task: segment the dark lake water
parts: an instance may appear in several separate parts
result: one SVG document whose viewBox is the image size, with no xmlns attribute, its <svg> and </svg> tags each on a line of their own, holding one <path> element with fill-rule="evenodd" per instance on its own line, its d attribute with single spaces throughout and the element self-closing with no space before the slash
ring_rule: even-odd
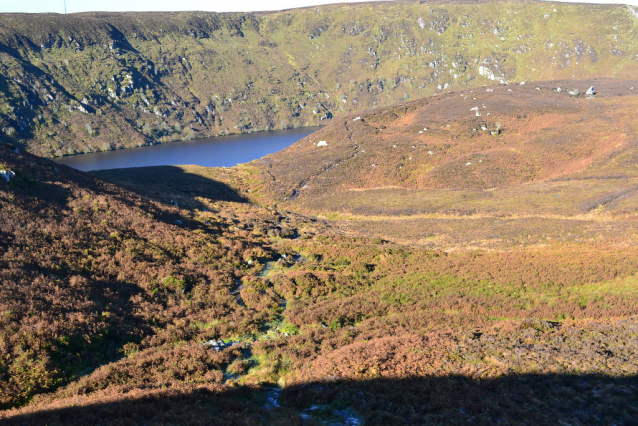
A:
<svg viewBox="0 0 638 426">
<path fill-rule="evenodd" d="M 208 167 L 229 167 L 248 162 L 281 150 L 293 144 L 300 139 L 318 130 L 321 127 L 308 127 L 296 129 L 272 131 L 194 140 L 119 150 L 70 156 L 55 159 L 56 162 L 84 171 L 88 171 L 119 168 L 172 165 L 198 165 Z"/>
</svg>

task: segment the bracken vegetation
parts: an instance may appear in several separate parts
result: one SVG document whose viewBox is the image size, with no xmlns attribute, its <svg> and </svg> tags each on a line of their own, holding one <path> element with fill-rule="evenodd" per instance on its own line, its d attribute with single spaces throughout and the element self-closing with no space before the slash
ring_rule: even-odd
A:
<svg viewBox="0 0 638 426">
<path fill-rule="evenodd" d="M 200 220 L 172 206 L 155 203 L 94 178 L 38 158 L 13 153 L 2 145 L 2 165 L 18 172 L 15 180 L 5 184 L 0 193 L 3 221 L 0 225 L 2 278 L 1 296 L 0 401 L 4 407 L 23 403 L 37 393 L 52 389 L 86 374 L 100 365 L 149 348 L 170 347 L 185 340 L 200 340 L 257 331 L 262 323 L 272 318 L 270 313 L 240 306 L 231 293 L 240 279 L 256 267 L 247 264 L 248 259 L 269 258 L 273 253 L 266 241 L 269 226 L 275 228 L 276 219 L 270 224 L 264 219 L 264 234 L 241 229 L 209 212 Z M 205 366 L 221 365 L 222 360 L 207 360 Z M 210 187 L 226 186 L 212 181 Z"/>
</svg>

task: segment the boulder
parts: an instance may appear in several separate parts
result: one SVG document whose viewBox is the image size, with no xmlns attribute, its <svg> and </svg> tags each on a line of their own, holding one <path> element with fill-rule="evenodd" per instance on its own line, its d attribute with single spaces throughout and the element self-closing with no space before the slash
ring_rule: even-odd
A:
<svg viewBox="0 0 638 426">
<path fill-rule="evenodd" d="M 0 170 L 0 179 L 2 179 L 6 181 L 6 182 L 10 182 L 14 177 L 15 179 L 15 173 L 12 171 L 10 171 Z"/>
<path fill-rule="evenodd" d="M 206 347 L 210 347 L 215 351 L 219 351 L 232 346 L 239 343 L 240 342 L 235 342 L 233 341 L 226 343 L 222 340 L 213 340 L 215 339 L 207 341 L 203 345 Z"/>
<path fill-rule="evenodd" d="M 213 348 L 214 351 L 218 351 L 223 349 L 226 347 L 225 346 L 224 342 L 220 340 L 220 341 L 215 340 L 211 340 L 204 343 L 204 346 Z"/>
</svg>

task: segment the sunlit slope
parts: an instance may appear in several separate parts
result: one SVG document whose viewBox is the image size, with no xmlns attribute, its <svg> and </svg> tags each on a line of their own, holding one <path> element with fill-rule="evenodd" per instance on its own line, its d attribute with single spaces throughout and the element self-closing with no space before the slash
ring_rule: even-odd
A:
<svg viewBox="0 0 638 426">
<path fill-rule="evenodd" d="M 543 80 L 561 78 L 615 77 L 628 78 L 638 73 L 636 37 L 638 18 L 635 8 L 624 6 L 556 4 L 541 2 L 503 2 L 419 4 L 415 2 L 382 3 L 326 6 L 263 14 L 150 13 L 47 15 L 0 15 L 0 88 L 2 137 L 25 144 L 30 151 L 48 156 L 105 150 L 199 137 L 318 124 L 331 117 L 419 98 L 446 90 L 498 81 Z"/>
<path fill-rule="evenodd" d="M 296 167 L 282 167 L 291 157 L 285 152 L 270 157 L 271 170 L 259 170 L 260 162 L 220 169 L 187 166 L 116 169 L 87 175 L 0 144 L 0 168 L 16 171 L 15 180 L 0 183 L 0 314 L 0 419 L 7 424 L 247 424 L 343 424 L 345 419 L 363 424 L 496 423 L 510 424 L 563 422 L 633 424 L 638 416 L 635 380 L 638 369 L 636 330 L 638 252 L 634 214 L 615 212 L 613 205 L 631 201 L 633 174 L 613 175 L 621 158 L 613 150 L 580 172 L 526 183 L 517 175 L 497 188 L 484 189 L 461 178 L 455 189 L 436 189 L 427 181 L 400 181 L 392 188 L 380 189 L 354 174 L 348 191 L 322 184 L 323 194 L 318 194 L 311 169 L 333 173 L 352 144 L 359 140 L 361 155 L 377 150 L 376 133 L 354 132 L 339 143 L 340 127 L 318 134 L 326 147 L 301 141 Z M 415 109 L 399 107 L 348 118 L 347 124 L 386 126 L 380 134 L 404 137 L 404 118 L 431 104 L 425 101 Z M 621 108 L 634 97 L 612 97 L 620 83 L 598 81 L 599 98 L 581 102 L 611 102 Z M 306 180 L 298 196 L 276 195 L 283 184 L 280 175 Z M 426 196 L 449 209 L 427 213 L 420 205 Z M 424 116 L 446 123 L 455 114 L 450 103 L 446 114 L 430 111 Z M 322 161 L 336 161 L 334 169 L 311 161 L 310 152 L 323 152 Z M 517 97 L 527 106 L 539 91 L 533 88 Z M 327 220 L 293 210 L 312 210 L 328 216 Z M 558 156 L 552 167 L 575 160 Z M 569 212 L 577 201 L 584 207 L 577 215 Z M 556 115 L 557 107 L 532 110 Z M 607 128 L 604 114 L 595 124 Z M 551 182 L 556 192 L 539 189 Z M 490 137 L 506 137 L 506 128 Z"/>
<path fill-rule="evenodd" d="M 483 87 L 441 95 L 341 119 L 287 149 L 254 163 L 261 171 L 263 182 L 260 190 L 280 206 L 336 219 L 355 235 L 377 235 L 394 241 L 416 243 L 448 249 L 486 247 L 503 249 L 524 245 L 543 245 L 553 241 L 571 242 L 604 241 L 609 244 L 635 244 L 633 225 L 638 205 L 638 180 L 635 157 L 638 153 L 638 130 L 635 112 L 638 101 L 636 81 L 591 80 Z M 593 97 L 582 94 L 593 85 L 598 93 Z M 582 95 L 569 95 L 578 87 Z"/>
<path fill-rule="evenodd" d="M 442 189 L 453 198 L 451 191 L 499 192 L 520 185 L 571 179 L 597 178 L 603 185 L 611 179 L 635 178 L 636 170 L 631 160 L 636 151 L 637 123 L 634 113 L 638 100 L 632 81 L 594 80 L 483 87 L 431 97 L 342 119 L 282 151 L 257 162 L 270 178 L 270 191 L 280 199 L 310 202 L 347 193 L 355 199 L 366 192 L 384 190 L 429 190 L 430 195 Z M 596 96 L 570 95 L 567 91 L 580 86 L 583 93 L 593 84 L 597 92 Z M 421 211 L 437 210 L 436 204 L 426 205 Z"/>
</svg>

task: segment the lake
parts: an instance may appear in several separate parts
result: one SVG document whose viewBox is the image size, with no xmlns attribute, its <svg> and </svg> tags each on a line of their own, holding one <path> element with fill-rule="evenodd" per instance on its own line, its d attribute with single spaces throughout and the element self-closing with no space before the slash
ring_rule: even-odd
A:
<svg viewBox="0 0 638 426">
<path fill-rule="evenodd" d="M 110 151 L 93 153 L 57 158 L 54 161 L 82 171 L 89 171 L 120 168 L 172 165 L 198 165 L 208 167 L 229 167 L 255 160 L 288 147 L 304 137 L 320 129 L 322 127 L 308 127 L 296 129 L 271 131 L 220 137 L 201 139 Z"/>
</svg>

